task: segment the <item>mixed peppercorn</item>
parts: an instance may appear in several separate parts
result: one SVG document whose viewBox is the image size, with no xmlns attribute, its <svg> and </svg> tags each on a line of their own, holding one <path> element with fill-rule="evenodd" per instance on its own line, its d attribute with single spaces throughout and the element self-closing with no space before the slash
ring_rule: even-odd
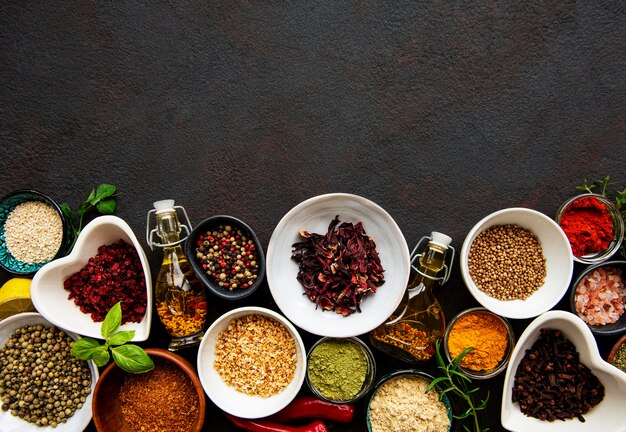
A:
<svg viewBox="0 0 626 432">
<path fill-rule="evenodd" d="M 215 280 L 218 285 L 229 290 L 246 289 L 253 285 L 257 280 L 259 272 L 259 265 L 255 242 L 239 228 L 234 228 L 229 225 L 219 225 L 215 230 L 209 231 L 199 237 L 196 250 L 197 258 L 201 261 L 203 270 Z"/>
</svg>

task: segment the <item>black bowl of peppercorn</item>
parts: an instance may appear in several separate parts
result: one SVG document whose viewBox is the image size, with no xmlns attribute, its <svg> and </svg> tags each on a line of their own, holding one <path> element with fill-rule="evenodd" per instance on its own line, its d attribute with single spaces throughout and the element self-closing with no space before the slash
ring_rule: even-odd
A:
<svg viewBox="0 0 626 432">
<path fill-rule="evenodd" d="M 265 256 L 260 242 L 252 229 L 244 222 L 234 217 L 225 215 L 217 215 L 204 220 L 193 229 L 186 241 L 185 252 L 195 273 L 207 287 L 211 291 L 220 298 L 231 300 L 236 300 L 244 298 L 252 294 L 262 283 L 265 273 Z"/>
</svg>

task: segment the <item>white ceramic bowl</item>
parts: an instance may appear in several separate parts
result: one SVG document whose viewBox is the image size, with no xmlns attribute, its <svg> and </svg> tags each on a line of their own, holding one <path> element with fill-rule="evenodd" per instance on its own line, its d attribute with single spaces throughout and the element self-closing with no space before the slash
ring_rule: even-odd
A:
<svg viewBox="0 0 626 432">
<path fill-rule="evenodd" d="M 147 309 L 142 321 L 138 323 L 125 323 L 119 330 L 135 330 L 133 341 L 143 341 L 147 339 L 150 333 L 153 306 L 151 274 L 148 260 L 140 244 L 129 225 L 120 218 L 113 216 L 101 216 L 96 218 L 83 228 L 71 253 L 67 256 L 53 261 L 45 265 L 36 273 L 31 285 L 31 298 L 36 309 L 49 321 L 59 327 L 85 336 L 102 339 L 101 330 L 101 322 L 94 322 L 88 314 L 83 313 L 73 300 L 68 299 L 69 292 L 64 289 L 63 282 L 70 276 L 84 267 L 90 258 L 96 255 L 100 246 L 111 244 L 122 239 L 136 248 L 143 269 L 147 294 Z"/>
<path fill-rule="evenodd" d="M 626 375 L 622 371 L 606 362 L 600 356 L 595 339 L 586 324 L 576 316 L 568 312 L 555 310 L 544 313 L 531 322 L 520 337 L 514 350 L 505 376 L 501 412 L 501 422 L 504 428 L 513 432 L 541 431 L 556 432 L 585 432 L 589 431 L 616 432 L 624 432 L 626 425 L 623 415 L 623 410 L 626 405 Z M 518 404 L 512 402 L 512 388 L 516 371 L 525 353 L 539 337 L 541 328 L 557 329 L 561 331 L 563 335 L 573 343 L 580 355 L 580 361 L 589 368 L 605 387 L 605 395 L 603 401 L 590 410 L 584 417 L 586 421 L 582 423 L 577 419 L 549 422 L 526 416 L 521 411 Z"/>
<path fill-rule="evenodd" d="M 87 397 L 83 407 L 75 412 L 65 423 L 60 423 L 54 428 L 49 426 L 45 427 L 38 426 L 11 415 L 10 412 L 0 410 L 0 429 L 4 432 L 27 432 L 42 431 L 71 432 L 82 431 L 87 427 L 92 417 L 92 396 L 99 377 L 98 369 L 93 361 L 88 362 L 91 375 L 91 391 Z M 29 312 L 14 315 L 5 319 L 0 322 L 0 347 L 4 346 L 8 339 L 17 329 L 25 326 L 41 324 L 46 327 L 52 327 L 54 326 L 38 313 Z M 70 332 L 66 332 L 72 339 L 77 340 L 81 338 L 79 336 Z"/>
<path fill-rule="evenodd" d="M 197 359 L 197 368 L 199 377 L 205 392 L 215 405 L 224 411 L 232 415 L 243 418 L 258 418 L 268 416 L 275 413 L 286 406 L 295 398 L 303 384 L 306 372 L 306 354 L 304 345 L 299 334 L 293 325 L 281 315 L 271 310 L 259 307 L 243 307 L 229 311 L 214 321 L 205 334 L 200 344 Z M 297 363 L 293 380 L 282 392 L 269 397 L 251 396 L 238 391 L 224 383 L 218 373 L 213 366 L 215 358 L 215 347 L 218 335 L 225 330 L 233 319 L 239 318 L 254 314 L 259 314 L 273 319 L 284 325 L 293 339 L 296 347 Z"/>
<path fill-rule="evenodd" d="M 559 302 L 566 292 L 571 280 L 573 268 L 573 258 L 569 242 L 565 234 L 555 221 L 535 210 L 524 208 L 508 208 L 490 214 L 477 223 L 470 231 L 466 237 L 461 250 L 460 265 L 463 279 L 470 292 L 481 305 L 493 312 L 504 317 L 518 319 L 533 318 L 549 310 Z M 532 231 L 536 235 L 540 242 L 546 262 L 546 275 L 543 285 L 529 297 L 523 300 L 514 300 L 504 301 L 488 295 L 479 289 L 470 276 L 468 262 L 468 256 L 472 243 L 481 232 L 493 226 L 513 224 Z"/>
<path fill-rule="evenodd" d="M 269 287 L 273 297 L 281 311 L 295 324 L 305 330 L 316 335 L 334 337 L 350 337 L 366 333 L 384 322 L 398 306 L 406 289 L 410 271 L 408 246 L 399 228 L 393 219 L 384 209 L 373 202 L 359 196 L 342 193 L 335 193 L 313 197 L 299 204 L 289 211 L 277 225 L 271 237 L 268 247 L 266 263 L 266 273 Z M 304 293 L 304 288 L 297 280 L 298 264 L 291 259 L 293 244 L 302 240 L 298 232 L 304 230 L 321 234 L 326 234 L 330 223 L 337 214 L 341 222 L 362 222 L 365 232 L 374 240 L 384 272 L 384 284 L 379 287 L 376 293 L 371 293 L 364 298 L 360 306 L 361 312 L 356 312 L 346 317 L 332 311 L 325 311 L 317 307 Z"/>
</svg>

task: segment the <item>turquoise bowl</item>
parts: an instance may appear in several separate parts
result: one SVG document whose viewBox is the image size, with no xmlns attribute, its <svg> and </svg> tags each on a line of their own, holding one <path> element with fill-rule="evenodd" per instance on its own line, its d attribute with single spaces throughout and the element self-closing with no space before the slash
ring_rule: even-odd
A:
<svg viewBox="0 0 626 432">
<path fill-rule="evenodd" d="M 61 217 L 63 228 L 63 235 L 60 247 L 53 259 L 59 258 L 67 254 L 69 250 L 71 239 L 71 233 L 68 221 L 58 204 L 48 196 L 39 192 L 32 190 L 18 190 L 4 197 L 0 204 L 0 267 L 15 275 L 24 276 L 28 276 L 32 275 L 40 269 L 47 262 L 35 263 L 26 263 L 19 260 L 12 256 L 6 246 L 4 226 L 8 216 L 19 204 L 30 201 L 39 201 L 49 205 L 55 209 Z"/>
</svg>

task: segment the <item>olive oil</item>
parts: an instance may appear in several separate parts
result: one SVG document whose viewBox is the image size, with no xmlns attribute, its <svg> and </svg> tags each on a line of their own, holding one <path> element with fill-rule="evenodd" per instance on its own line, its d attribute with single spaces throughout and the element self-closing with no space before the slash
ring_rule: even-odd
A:
<svg viewBox="0 0 626 432">
<path fill-rule="evenodd" d="M 207 312 L 207 306 L 205 288 L 197 278 L 181 247 L 180 234 L 181 230 L 177 215 L 171 200 L 155 202 L 156 216 L 156 232 L 162 241 L 163 251 L 163 260 L 155 284 L 155 298 L 157 313 L 161 322 L 171 339 L 168 349 L 173 351 L 178 349 L 198 345 L 203 335 Z"/>
<path fill-rule="evenodd" d="M 370 340 L 373 346 L 393 356 L 410 363 L 428 360 L 434 355 L 436 342 L 442 338 L 445 332 L 445 316 L 441 306 L 433 294 L 433 287 L 442 281 L 447 280 L 448 272 L 443 277 L 439 277 L 440 270 L 449 268 L 446 264 L 446 255 L 451 242 L 451 238 L 441 233 L 433 232 L 425 250 L 422 254 L 414 255 L 413 261 L 418 258 L 418 268 L 412 272 L 412 278 L 409 283 L 399 306 L 385 322 L 370 332 Z"/>
</svg>

